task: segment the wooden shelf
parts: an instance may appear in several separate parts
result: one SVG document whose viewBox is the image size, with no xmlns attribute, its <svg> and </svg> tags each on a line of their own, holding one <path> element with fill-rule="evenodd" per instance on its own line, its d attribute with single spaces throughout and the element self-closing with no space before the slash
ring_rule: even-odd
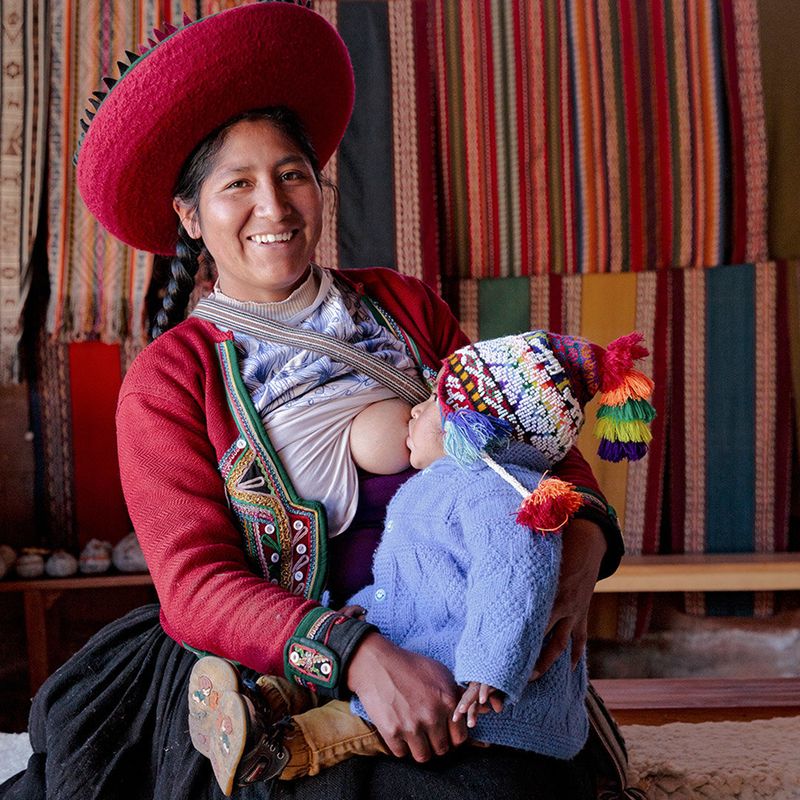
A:
<svg viewBox="0 0 800 800">
<path fill-rule="evenodd" d="M 626 556 L 615 574 L 599 582 L 594 590 L 598 593 L 701 591 L 771 591 L 800 590 L 800 553 L 747 554 L 703 554 Z"/>
<path fill-rule="evenodd" d="M 142 586 L 152 586 L 152 579 L 149 573 L 140 573 L 130 574 L 115 573 L 95 575 L 77 575 L 64 578 L 46 578 L 7 580 L 0 580 L 0 593 L 17 592 L 23 595 L 30 690 L 34 694 L 50 673 L 50 652 L 47 630 L 47 613 L 64 592 L 80 590 L 103 590 Z"/>
<path fill-rule="evenodd" d="M 64 578 L 45 578 L 5 580 L 0 580 L 0 592 L 60 591 L 78 589 L 105 588 L 111 588 L 127 586 L 147 586 L 152 585 L 152 579 L 149 573 L 136 573 L 128 574 L 115 573 L 95 575 L 77 575 Z"/>
</svg>

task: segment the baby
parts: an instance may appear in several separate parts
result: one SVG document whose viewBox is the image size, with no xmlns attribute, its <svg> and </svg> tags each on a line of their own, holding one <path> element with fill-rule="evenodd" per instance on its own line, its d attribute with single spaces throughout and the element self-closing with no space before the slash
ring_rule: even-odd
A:
<svg viewBox="0 0 800 800">
<path fill-rule="evenodd" d="M 398 422 L 409 411 L 401 401 L 385 401 L 366 408 L 353 422 L 349 441 L 357 464 L 372 471 L 387 456 L 401 469 L 409 463 L 421 471 L 400 488 L 388 506 L 383 536 L 373 562 L 374 583 L 358 592 L 343 611 L 349 615 L 363 615 L 395 644 L 443 662 L 465 690 L 452 716 L 456 721 L 465 714 L 473 741 L 516 748 L 559 759 L 573 758 L 586 742 L 588 726 L 583 699 L 587 680 L 584 659 L 573 672 L 568 651 L 533 684 L 528 681 L 543 641 L 558 582 L 561 546 L 559 531 L 584 501 L 574 487 L 542 472 L 560 461 L 575 441 L 583 421 L 582 408 L 595 393 L 602 392 L 598 426 L 601 456 L 610 460 L 641 458 L 649 438 L 651 381 L 633 368 L 633 361 L 646 354 L 637 333 L 615 341 L 606 350 L 584 340 L 539 331 L 468 345 L 444 360 L 432 397 L 412 409 L 406 427 Z M 334 700 L 316 708 L 316 696 L 282 678 L 262 676 L 252 684 L 225 660 L 207 656 L 194 666 L 189 685 L 190 730 L 195 747 L 209 757 L 222 790 L 275 776 L 287 780 L 312 774 L 352 756 L 389 753 L 357 697 L 348 704 Z"/>
</svg>

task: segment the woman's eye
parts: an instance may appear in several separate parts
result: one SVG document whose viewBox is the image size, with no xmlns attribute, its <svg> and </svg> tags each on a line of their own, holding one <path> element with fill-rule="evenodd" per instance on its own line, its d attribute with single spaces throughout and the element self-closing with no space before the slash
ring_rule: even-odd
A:
<svg viewBox="0 0 800 800">
<path fill-rule="evenodd" d="M 294 170 L 292 171 L 286 172 L 281 175 L 281 180 L 285 182 L 289 182 L 294 181 L 301 180 L 305 177 L 304 173 Z"/>
<path fill-rule="evenodd" d="M 242 188 L 247 185 L 246 181 L 242 179 L 230 182 L 227 188 Z"/>
</svg>

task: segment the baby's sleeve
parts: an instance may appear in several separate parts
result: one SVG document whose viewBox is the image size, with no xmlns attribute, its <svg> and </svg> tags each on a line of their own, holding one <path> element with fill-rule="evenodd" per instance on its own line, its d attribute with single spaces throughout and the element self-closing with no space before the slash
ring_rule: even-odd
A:
<svg viewBox="0 0 800 800">
<path fill-rule="evenodd" d="M 496 491 L 483 490 L 464 500 L 458 518 L 469 562 L 465 602 L 466 625 L 456 647 L 455 660 L 455 679 L 461 683 L 474 681 L 488 684 L 504 692 L 512 703 L 517 701 L 528 681 L 541 648 L 557 587 L 560 563 L 561 541 L 558 533 L 539 534 L 517 523 L 514 516 L 522 497 L 511 487 L 493 487 Z"/>
</svg>

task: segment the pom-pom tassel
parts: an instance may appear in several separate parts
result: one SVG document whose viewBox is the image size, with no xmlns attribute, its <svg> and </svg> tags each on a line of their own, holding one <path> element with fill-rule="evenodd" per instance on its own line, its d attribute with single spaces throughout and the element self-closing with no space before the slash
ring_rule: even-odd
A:
<svg viewBox="0 0 800 800">
<path fill-rule="evenodd" d="M 647 444 L 640 442 L 631 442 L 613 441 L 602 439 L 598 449 L 598 453 L 601 459 L 611 462 L 619 462 L 623 460 L 636 461 L 640 459 L 646 455 L 648 449 Z"/>
<path fill-rule="evenodd" d="M 649 425 L 655 417 L 655 410 L 649 401 L 654 389 L 653 380 L 632 366 L 635 361 L 648 355 L 647 349 L 641 345 L 642 338 L 641 333 L 635 332 L 618 339 L 609 344 L 602 359 L 602 368 L 600 404 L 597 414 L 597 422 L 594 433 L 601 441 L 598 453 L 605 460 L 616 462 L 623 460 L 638 460 L 647 453 L 647 444 L 652 438 Z"/>
<path fill-rule="evenodd" d="M 583 503 L 582 497 L 572 484 L 554 477 L 546 477 L 541 480 L 537 488 L 523 500 L 516 517 L 517 522 L 542 533 L 560 531 Z"/>
<path fill-rule="evenodd" d="M 602 390 L 607 391 L 615 388 L 623 382 L 633 366 L 633 362 L 648 355 L 649 351 L 640 344 L 644 336 L 638 332 L 634 332 L 611 342 L 605 349 L 605 354 L 602 361 L 603 380 L 602 385 Z"/>
<path fill-rule="evenodd" d="M 608 418 L 618 422 L 627 422 L 640 421 L 646 423 L 652 422 L 656 415 L 653 407 L 647 400 L 630 400 L 621 405 L 604 405 L 600 406 L 597 412 L 597 419 Z"/>
<path fill-rule="evenodd" d="M 619 422 L 607 417 L 603 417 L 596 420 L 595 435 L 599 438 L 611 441 L 649 443 L 653 437 L 648 424 L 640 420 Z"/>
<path fill-rule="evenodd" d="M 484 452 L 501 443 L 510 437 L 513 427 L 508 421 L 467 409 L 459 409 L 448 414 L 444 421 L 444 448 L 446 453 L 463 465 L 471 464 L 482 456 Z"/>
<path fill-rule="evenodd" d="M 654 387 L 652 379 L 635 369 L 631 369 L 625 377 L 618 385 L 603 392 L 600 396 L 600 402 L 604 405 L 621 405 L 630 400 L 648 400 L 652 395 Z"/>
</svg>

